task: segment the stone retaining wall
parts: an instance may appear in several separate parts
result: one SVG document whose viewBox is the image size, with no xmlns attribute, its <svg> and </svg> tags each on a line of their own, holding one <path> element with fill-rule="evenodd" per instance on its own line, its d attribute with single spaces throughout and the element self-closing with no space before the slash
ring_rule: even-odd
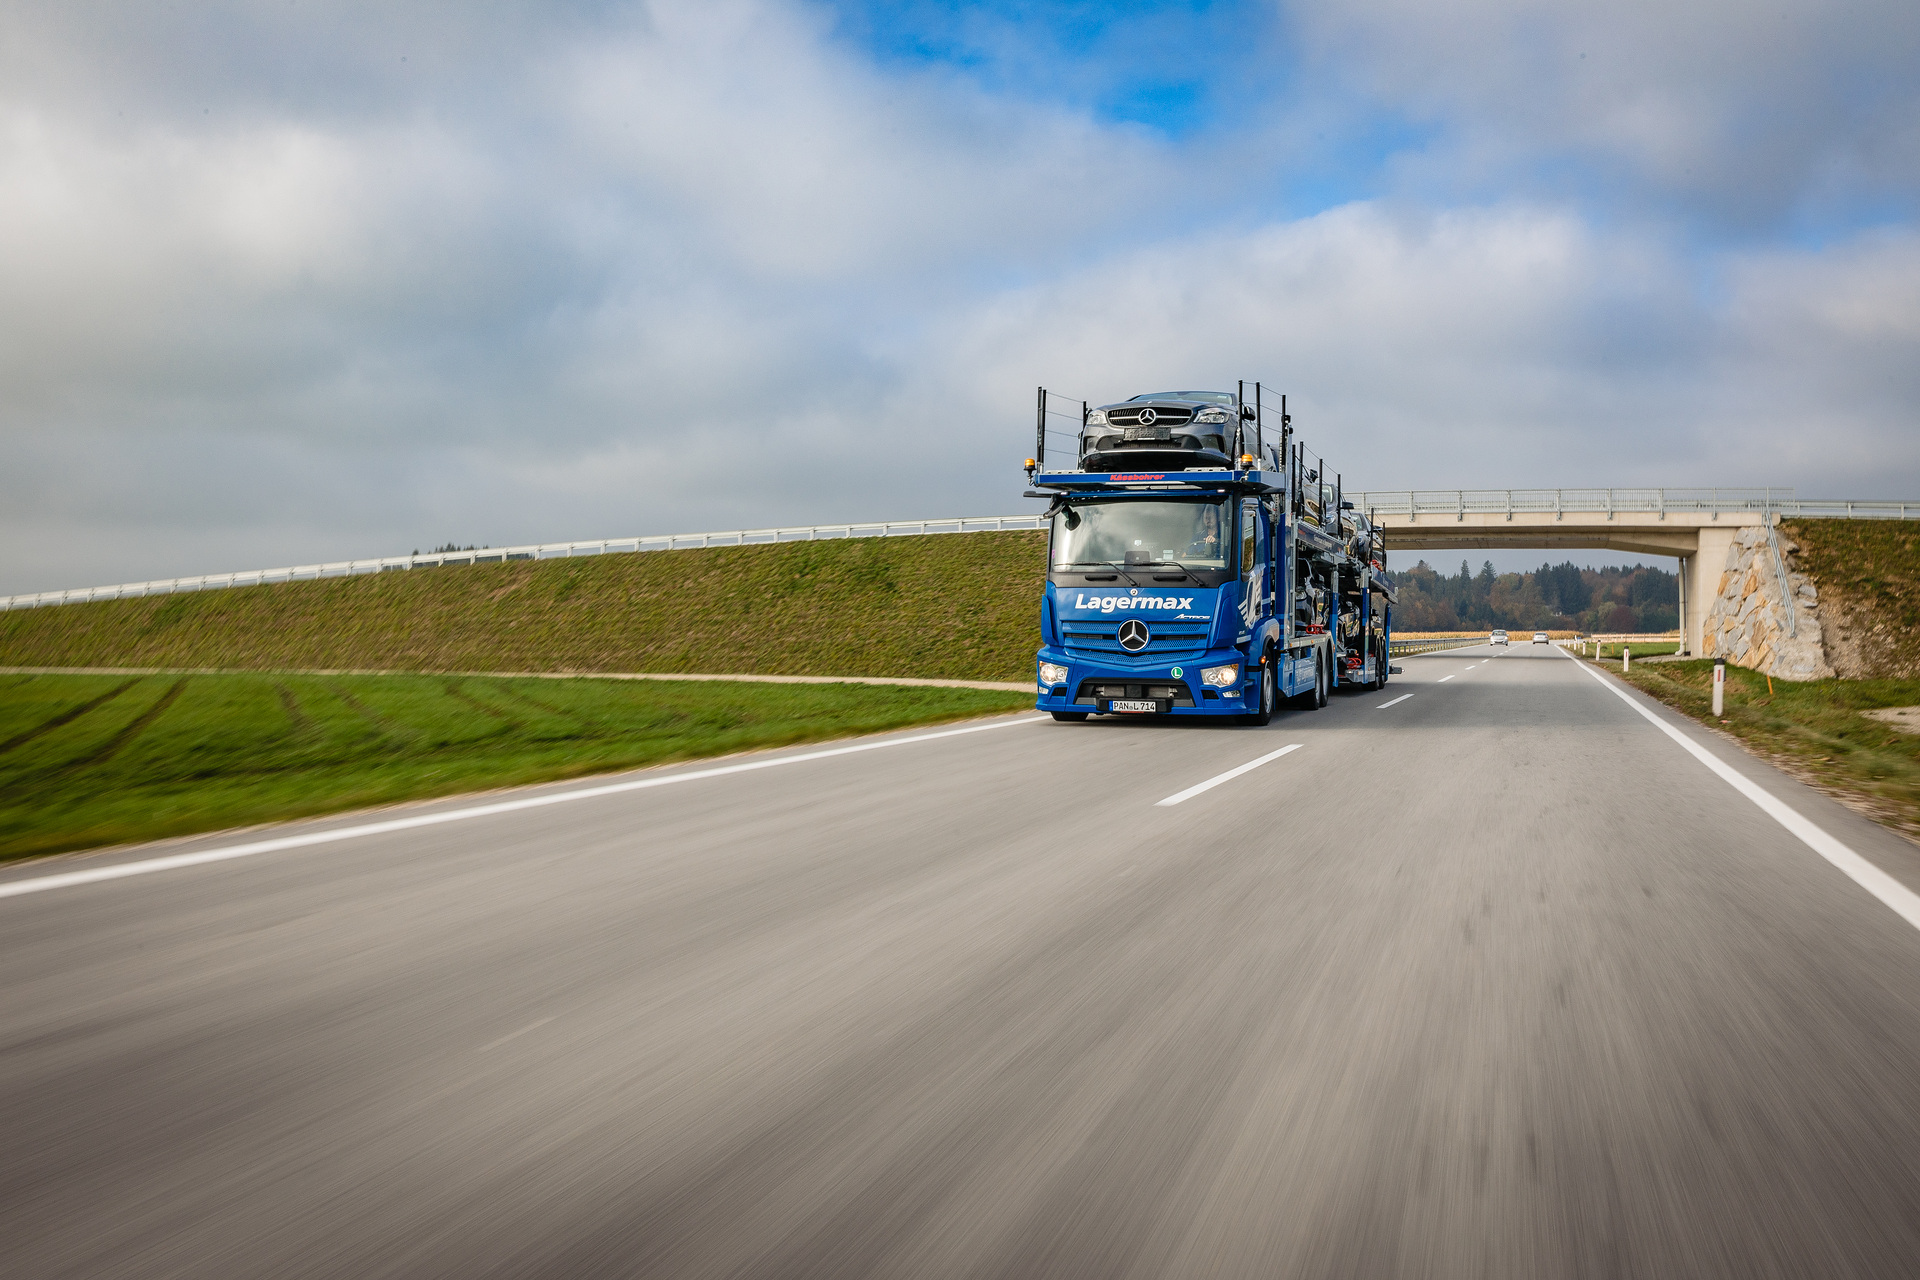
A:
<svg viewBox="0 0 1920 1280">
<path fill-rule="evenodd" d="M 1770 545 L 1767 528 L 1752 525 L 1741 530 L 1730 547 L 1717 595 L 1706 605 L 1703 657 L 1725 657 L 1729 663 L 1784 679 L 1802 681 L 1835 677 L 1836 673 L 1823 650 L 1818 591 L 1811 578 L 1793 568 L 1794 543 L 1781 534 L 1779 559 Z M 1790 627 L 1782 590 L 1782 574 L 1792 595 L 1794 616 Z"/>
</svg>

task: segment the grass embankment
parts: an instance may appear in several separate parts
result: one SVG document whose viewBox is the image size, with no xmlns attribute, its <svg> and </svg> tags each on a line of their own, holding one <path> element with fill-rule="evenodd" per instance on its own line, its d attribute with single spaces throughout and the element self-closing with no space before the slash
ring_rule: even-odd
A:
<svg viewBox="0 0 1920 1280">
<path fill-rule="evenodd" d="M 1029 677 L 1037 644 L 1046 537 L 1039 531 L 824 541 L 450 567 L 23 610 L 0 614 L 0 666 L 215 668 L 261 671 L 308 670 L 675 672 L 891 676 L 1003 680 Z"/>
<path fill-rule="evenodd" d="M 1673 655 L 1679 651 L 1679 641 L 1674 641 L 1588 644 L 1589 655 L 1618 662 L 1624 650 L 1630 650 L 1633 660 L 1651 657 Z"/>
<path fill-rule="evenodd" d="M 1844 677 L 1862 679 L 1903 679 L 1920 677 L 1920 524 L 1911 521 L 1826 519 L 1785 522 L 1781 528 L 1795 567 L 1812 577 L 1818 589 L 1823 646 L 1832 665 Z"/>
<path fill-rule="evenodd" d="M 331 677 L 213 676 L 0 676 L 0 859 L 155 838 L 915 725 L 1032 707 L 1032 694 L 948 688 L 389 676 Z"/>
<path fill-rule="evenodd" d="M 1732 734 L 1753 751 L 1909 836 L 1920 838 L 1920 735 L 1901 731 L 1861 713 L 1880 708 L 1920 705 L 1920 680 L 1830 680 L 1802 683 L 1768 679 L 1758 672 L 1728 667 L 1722 723 L 1711 716 L 1712 661 L 1693 660 L 1633 666 L 1625 679 L 1672 707 Z M 1617 660 L 1609 668 L 1619 675 Z"/>
</svg>

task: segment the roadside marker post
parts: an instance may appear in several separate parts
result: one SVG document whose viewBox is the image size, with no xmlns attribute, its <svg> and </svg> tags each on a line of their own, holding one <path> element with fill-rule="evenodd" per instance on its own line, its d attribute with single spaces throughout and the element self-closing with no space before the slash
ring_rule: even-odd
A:
<svg viewBox="0 0 1920 1280">
<path fill-rule="evenodd" d="M 1712 692 L 1712 714 L 1717 719 L 1723 715 L 1726 665 L 1724 658 L 1718 658 L 1713 669 Z"/>
<path fill-rule="evenodd" d="M 1623 645 L 1622 654 L 1622 668 L 1623 672 L 1630 670 L 1630 646 Z"/>
</svg>

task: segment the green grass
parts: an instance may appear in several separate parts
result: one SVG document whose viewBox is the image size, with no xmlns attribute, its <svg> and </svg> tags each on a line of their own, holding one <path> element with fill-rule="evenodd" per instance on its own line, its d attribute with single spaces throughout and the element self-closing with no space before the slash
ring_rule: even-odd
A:
<svg viewBox="0 0 1920 1280">
<path fill-rule="evenodd" d="M 1005 680 L 1028 678 L 1037 648 L 1045 550 L 1043 532 L 1012 532 L 824 541 L 439 568 L 0 612 L 0 666 L 213 668 L 255 670 L 537 671 L 680 672 L 888 676 Z"/>
<path fill-rule="evenodd" d="M 1839 640 L 1840 654 L 1829 653 L 1843 676 L 1902 678 L 1920 676 L 1920 522 L 1903 520 L 1859 520 L 1825 519 L 1784 522 L 1781 530 L 1797 567 L 1810 575 L 1818 586 L 1823 629 L 1830 645 Z"/>
<path fill-rule="evenodd" d="M 239 674 L 180 676 L 0 676 L 0 859 L 142 840 L 950 720 L 1032 707 L 1032 694 L 954 688 L 428 676 L 319 677 Z"/>
<path fill-rule="evenodd" d="M 1723 724 L 1715 724 L 1762 755 L 1774 759 L 1809 781 L 1855 800 L 1884 823 L 1920 837 L 1920 735 L 1906 733 L 1860 714 L 1869 709 L 1920 705 L 1920 680 L 1829 680 L 1801 683 L 1773 680 L 1771 690 L 1764 674 L 1730 666 L 1727 672 Z M 1635 665 L 1625 678 L 1658 699 L 1701 721 L 1711 723 L 1711 660 Z"/>
<path fill-rule="evenodd" d="M 1660 642 L 1641 642 L 1615 643 L 1596 645 L 1589 643 L 1587 652 L 1591 657 L 1597 650 L 1600 657 L 1618 663 L 1622 649 L 1630 649 L 1634 659 L 1678 653 L 1678 641 Z M 1577 646 L 1575 652 L 1578 657 Z"/>
</svg>

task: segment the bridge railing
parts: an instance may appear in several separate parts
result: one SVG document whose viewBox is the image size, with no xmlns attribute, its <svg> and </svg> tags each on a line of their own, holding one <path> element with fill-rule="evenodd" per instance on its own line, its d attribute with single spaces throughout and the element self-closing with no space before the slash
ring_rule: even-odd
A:
<svg viewBox="0 0 1920 1280">
<path fill-rule="evenodd" d="M 1462 516 L 1467 514 L 1668 513 L 1732 513 L 1765 512 L 1788 518 L 1920 519 L 1920 502 L 1799 499 L 1791 488 L 1709 489 L 1519 489 L 1497 490 L 1381 490 L 1348 494 L 1356 509 L 1384 516 Z"/>
<path fill-rule="evenodd" d="M 41 592 L 0 597 L 0 611 L 137 596 L 166 594 L 437 567 L 582 556 L 864 537 L 909 536 L 1039 529 L 1047 527 L 1044 513 L 1008 516 L 836 524 L 629 537 L 617 539 L 538 544 L 343 561 Z"/>
</svg>

